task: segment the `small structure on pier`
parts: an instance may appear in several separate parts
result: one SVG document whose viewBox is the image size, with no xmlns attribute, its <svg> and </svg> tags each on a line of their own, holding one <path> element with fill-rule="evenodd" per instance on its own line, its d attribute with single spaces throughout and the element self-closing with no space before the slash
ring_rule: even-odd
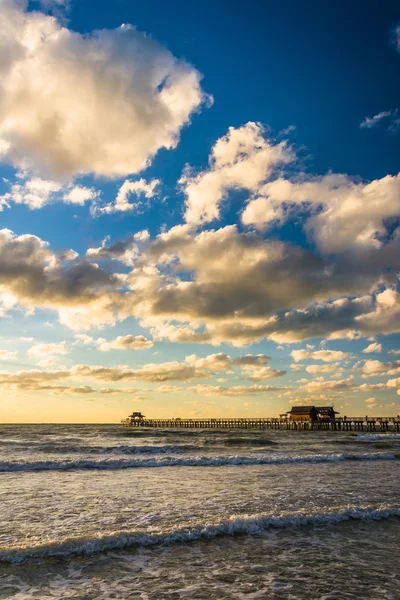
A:
<svg viewBox="0 0 400 600">
<path fill-rule="evenodd" d="M 291 410 L 287 414 L 291 422 L 309 422 L 313 423 L 322 422 L 330 422 L 334 420 L 337 413 L 332 406 L 325 407 L 307 406 L 293 406 Z"/>
<path fill-rule="evenodd" d="M 130 419 L 133 421 L 143 421 L 145 420 L 145 416 L 140 412 L 134 412 L 127 418 Z"/>
</svg>

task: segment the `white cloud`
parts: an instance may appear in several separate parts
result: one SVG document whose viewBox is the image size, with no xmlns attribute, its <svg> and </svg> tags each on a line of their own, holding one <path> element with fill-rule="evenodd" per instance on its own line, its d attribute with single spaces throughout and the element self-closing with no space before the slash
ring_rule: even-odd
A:
<svg viewBox="0 0 400 600">
<path fill-rule="evenodd" d="M 71 378 L 76 379 L 88 379 L 92 381 L 117 382 L 130 381 L 161 382 L 176 381 L 190 381 L 194 379 L 206 379 L 212 376 L 212 371 L 197 368 L 185 362 L 172 361 L 158 364 L 149 363 L 138 369 L 126 367 L 106 367 L 98 365 L 76 365 L 70 369 L 49 371 L 20 371 L 16 373 L 0 373 L 0 386 L 36 389 L 43 389 L 44 385 Z"/>
<path fill-rule="evenodd" d="M 388 288 L 376 295 L 376 300 L 374 310 L 359 315 L 355 317 L 355 324 L 357 328 L 361 330 L 367 335 L 385 334 L 396 333 L 400 331 L 400 294 L 392 288 Z"/>
<path fill-rule="evenodd" d="M 247 374 L 250 381 L 264 381 L 283 376 L 286 374 L 286 371 L 273 368 L 267 364 L 271 361 L 271 357 L 261 354 L 256 355 L 248 354 L 238 357 L 233 360 L 233 364 L 240 367 L 245 374 Z"/>
<path fill-rule="evenodd" d="M 326 362 L 330 362 L 341 361 L 348 358 L 349 354 L 345 352 L 341 351 L 323 350 L 313 351 L 302 349 L 298 350 L 293 350 L 291 353 L 292 358 L 297 362 L 308 359 L 316 360 L 320 360 Z"/>
<path fill-rule="evenodd" d="M 192 66 L 177 58 L 150 37 L 125 24 L 117 29 L 96 31 L 83 35 L 60 26 L 56 19 L 38 12 L 24 12 L 20 6 L 11 0 L 4 0 L 1 4 L 2 37 L 0 51 L 3 58 L 0 68 L 0 145 L 7 159 L 19 168 L 31 170 L 42 176 L 56 179 L 69 178 L 80 173 L 94 173 L 99 176 L 118 177 L 138 172 L 146 167 L 160 148 L 173 148 L 178 144 L 180 130 L 205 99 L 200 86 L 200 75 Z"/>
<path fill-rule="evenodd" d="M 60 192 L 61 188 L 61 185 L 55 182 L 41 179 L 36 177 L 28 180 L 21 184 L 16 184 L 12 185 L 11 190 L 2 197 L 2 202 L 8 205 L 11 201 L 17 204 L 26 204 L 32 209 L 37 209 L 41 208 L 53 198 L 55 193 Z"/>
<path fill-rule="evenodd" d="M 383 111 L 371 117 L 367 117 L 360 123 L 360 128 L 366 128 L 370 129 L 376 126 L 384 120 L 397 114 L 397 110 L 390 110 L 386 111 Z"/>
<path fill-rule="evenodd" d="M 5 361 L 12 360 L 16 359 L 17 356 L 17 352 L 14 351 L 0 350 L 0 361 Z"/>
<path fill-rule="evenodd" d="M 148 200 L 154 197 L 161 182 L 157 179 L 153 179 L 149 182 L 142 178 L 137 181 L 126 180 L 122 185 L 119 190 L 114 204 L 108 204 L 102 207 L 95 205 L 92 212 L 96 214 L 119 212 L 137 212 L 143 203 L 139 200 L 135 202 L 129 202 L 129 196 L 134 195 L 138 198 L 143 195 Z"/>
<path fill-rule="evenodd" d="M 100 192 L 92 188 L 87 188 L 83 186 L 77 185 L 70 188 L 67 192 L 63 197 L 64 202 L 77 205 L 84 205 L 88 201 L 92 201 L 99 197 Z"/>
<path fill-rule="evenodd" d="M 223 340 L 239 345 L 267 337 L 279 343 L 286 343 L 308 338 L 324 336 L 340 331 L 342 336 L 348 336 L 348 330 L 356 330 L 355 317 L 371 313 L 374 309 L 374 296 L 368 295 L 351 300 L 343 297 L 371 291 L 382 279 L 382 267 L 374 264 L 364 265 L 327 261 L 302 249 L 277 242 L 263 239 L 255 233 L 241 234 L 234 225 L 193 235 L 186 227 L 177 227 L 159 236 L 138 261 L 129 282 L 138 299 L 137 314 L 142 317 L 145 326 L 153 327 L 153 335 L 179 342 L 191 342 L 217 343 Z M 398 326 L 399 321 L 387 318 L 385 308 L 385 319 L 392 329 Z M 381 303 L 380 295 L 376 295 L 377 303 Z M 185 273 L 184 279 L 179 277 L 179 273 Z M 364 329 L 361 322 L 356 329 Z"/>
<path fill-rule="evenodd" d="M 350 250 L 365 249 L 372 252 L 382 248 L 387 232 L 386 226 L 387 220 L 400 215 L 400 206 L 398 199 L 400 192 L 400 174 L 396 176 L 387 175 L 381 179 L 366 183 L 354 181 L 347 175 L 331 174 L 321 177 L 308 177 L 303 173 L 303 180 L 294 182 L 281 178 L 268 183 L 258 190 L 258 197 L 250 201 L 242 215 L 243 224 L 253 226 L 263 231 L 274 224 L 282 224 L 292 215 L 298 212 L 306 213 L 304 228 L 309 236 L 317 243 L 319 249 L 325 253 L 342 253 Z M 392 245 L 396 245 L 398 252 L 398 240 L 395 235 Z"/>
<path fill-rule="evenodd" d="M 25 175 L 20 175 L 21 183 L 13 184 L 9 192 L 0 197 L 0 210 L 4 207 L 10 207 L 11 202 L 18 204 L 26 204 L 31 210 L 39 209 L 52 202 L 63 201 L 68 204 L 83 205 L 87 201 L 94 201 L 101 193 L 92 188 L 88 188 L 78 185 L 70 185 L 63 188 L 59 183 L 48 180 L 44 180 L 38 177 L 23 180 Z"/>
<path fill-rule="evenodd" d="M 249 354 L 238 357 L 234 359 L 224 353 L 216 353 L 203 358 L 199 358 L 195 355 L 186 357 L 186 362 L 199 368 L 204 368 L 215 371 L 224 371 L 228 372 L 232 371 L 232 367 L 239 367 L 243 373 L 247 376 L 250 381 L 261 381 L 271 379 L 285 375 L 287 371 L 278 370 L 266 365 L 272 359 L 262 354 L 256 355 Z"/>
<path fill-rule="evenodd" d="M 61 342 L 59 343 L 39 343 L 32 346 L 27 350 L 27 355 L 37 358 L 45 358 L 49 356 L 60 355 L 66 355 L 71 351 L 65 347 L 65 342 Z"/>
<path fill-rule="evenodd" d="M 136 350 L 147 349 L 153 347 L 153 342 L 142 335 L 135 336 L 131 335 L 126 335 L 124 336 L 119 336 L 115 339 L 110 341 L 103 341 L 98 345 L 99 351 L 107 351 L 115 349 L 118 350 L 127 350 L 131 349 Z"/>
<path fill-rule="evenodd" d="M 382 344 L 374 342 L 370 344 L 363 350 L 363 353 L 380 353 L 382 350 Z"/>
<path fill-rule="evenodd" d="M 85 345 L 91 345 L 95 343 L 96 341 L 92 336 L 85 334 L 75 334 L 75 337 L 77 341 L 75 344 L 80 343 L 84 344 Z"/>
<path fill-rule="evenodd" d="M 202 368 L 208 369 L 214 371 L 232 371 L 232 360 L 230 356 L 223 353 L 216 353 L 208 356 L 204 358 L 200 358 L 194 354 L 186 357 L 186 361 L 197 368 L 204 369 Z"/>
<path fill-rule="evenodd" d="M 249 122 L 238 128 L 230 127 L 227 134 L 216 142 L 212 149 L 209 159 L 209 168 L 197 175 L 188 170 L 182 176 L 180 183 L 186 196 L 186 205 L 185 220 L 192 225 L 198 225 L 210 222 L 219 218 L 221 204 L 230 190 L 243 189 L 253 192 L 270 176 L 275 167 L 293 161 L 293 155 L 285 142 L 273 143 L 265 138 L 263 127 L 257 123 Z"/>
<path fill-rule="evenodd" d="M 281 370 L 273 368 L 269 366 L 265 366 L 259 368 L 253 369 L 248 377 L 249 381 L 264 381 L 284 376 L 286 374 L 286 370 Z"/>
<path fill-rule="evenodd" d="M 387 384 L 386 384 L 388 388 L 400 388 L 400 377 L 396 378 L 388 380 Z"/>
<path fill-rule="evenodd" d="M 377 360 L 366 360 L 362 368 L 363 374 L 364 377 L 381 376 L 389 376 L 394 375 L 400 372 L 400 361 L 388 362 L 384 362 Z"/>
<path fill-rule="evenodd" d="M 339 380 L 326 380 L 322 377 L 320 377 L 303 385 L 301 389 L 305 389 L 308 393 L 319 393 L 327 391 L 337 393 L 346 390 L 354 390 L 354 382 L 352 377 L 346 378 Z"/>
</svg>

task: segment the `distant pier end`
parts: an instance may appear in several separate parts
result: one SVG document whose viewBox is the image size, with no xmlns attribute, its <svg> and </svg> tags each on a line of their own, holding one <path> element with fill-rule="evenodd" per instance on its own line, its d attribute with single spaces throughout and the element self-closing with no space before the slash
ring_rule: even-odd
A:
<svg viewBox="0 0 400 600">
<path fill-rule="evenodd" d="M 193 419 L 179 418 L 164 419 L 147 418 L 140 412 L 134 412 L 126 418 L 121 421 L 122 425 L 129 427 L 139 427 L 169 429 L 193 428 L 198 429 L 251 429 L 266 430 L 270 429 L 285 430 L 318 430 L 349 431 L 375 431 L 386 432 L 393 431 L 400 432 L 400 417 L 346 417 L 339 417 L 333 406 L 324 407 L 306 406 L 294 406 L 291 410 L 275 418 L 197 418 Z"/>
</svg>

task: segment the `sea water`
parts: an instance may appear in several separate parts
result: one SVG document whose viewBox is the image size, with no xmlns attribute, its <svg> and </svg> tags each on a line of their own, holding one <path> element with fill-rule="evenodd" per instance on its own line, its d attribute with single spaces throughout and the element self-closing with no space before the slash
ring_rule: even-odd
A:
<svg viewBox="0 0 400 600">
<path fill-rule="evenodd" d="M 84 600 L 133 599 L 149 600 L 252 599 L 400 599 L 400 435 L 335 432 L 128 429 L 115 425 L 1 425 L 0 430 L 0 597 L 18 600 L 72 598 Z"/>
</svg>

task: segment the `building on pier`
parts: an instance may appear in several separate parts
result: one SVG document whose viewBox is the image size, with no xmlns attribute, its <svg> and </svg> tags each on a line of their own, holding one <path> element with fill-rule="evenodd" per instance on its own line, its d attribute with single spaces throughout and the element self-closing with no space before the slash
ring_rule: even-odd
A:
<svg viewBox="0 0 400 600">
<path fill-rule="evenodd" d="M 308 406 L 293 406 L 291 410 L 286 413 L 292 422 L 309 422 L 313 423 L 322 422 L 331 422 L 336 418 L 335 415 L 339 413 L 334 410 L 333 406 L 324 407 Z"/>
<path fill-rule="evenodd" d="M 127 418 L 130 420 L 136 422 L 141 422 L 145 420 L 145 415 L 144 415 L 140 412 L 134 412 Z"/>
</svg>

